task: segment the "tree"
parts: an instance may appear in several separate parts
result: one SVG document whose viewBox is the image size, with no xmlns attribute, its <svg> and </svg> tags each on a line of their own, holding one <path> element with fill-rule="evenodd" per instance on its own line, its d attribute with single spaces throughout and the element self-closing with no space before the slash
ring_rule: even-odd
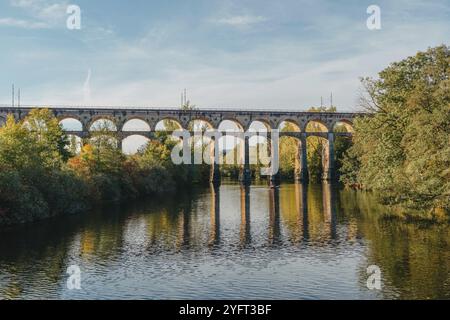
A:
<svg viewBox="0 0 450 320">
<path fill-rule="evenodd" d="M 364 94 L 361 98 L 361 105 L 373 116 L 358 119 L 355 123 L 354 145 L 349 151 L 344 161 L 342 181 L 348 184 L 355 184 L 374 191 L 379 194 L 383 202 L 390 205 L 401 205 L 408 208 L 439 210 L 449 211 L 450 205 L 450 51 L 448 46 L 444 45 L 417 54 L 399 62 L 395 62 L 379 73 L 379 79 L 366 78 L 362 79 Z"/>
</svg>

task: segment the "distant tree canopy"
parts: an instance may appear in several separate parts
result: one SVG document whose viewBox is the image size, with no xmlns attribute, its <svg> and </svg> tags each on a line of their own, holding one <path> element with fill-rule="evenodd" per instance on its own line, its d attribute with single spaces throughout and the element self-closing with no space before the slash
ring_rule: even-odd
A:
<svg viewBox="0 0 450 320">
<path fill-rule="evenodd" d="M 342 173 L 342 181 L 349 185 L 357 186 L 377 192 L 385 204 L 400 205 L 410 208 L 450 211 L 450 54 L 448 46 L 442 45 L 417 54 L 399 62 L 394 63 L 379 73 L 379 79 L 368 78 L 362 79 L 364 94 L 361 98 L 361 105 L 374 115 L 356 120 L 354 124 L 354 145 L 349 149 L 343 162 Z"/>
</svg>

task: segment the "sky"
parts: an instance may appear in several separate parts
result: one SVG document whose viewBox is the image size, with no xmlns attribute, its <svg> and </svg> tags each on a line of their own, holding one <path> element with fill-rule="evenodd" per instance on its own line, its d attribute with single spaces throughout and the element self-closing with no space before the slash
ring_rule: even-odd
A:
<svg viewBox="0 0 450 320">
<path fill-rule="evenodd" d="M 80 105 L 164 107 L 180 106 L 180 93 L 186 87 L 190 101 L 201 108 L 275 109 L 302 110 L 319 105 L 322 97 L 325 105 L 330 104 L 330 92 L 339 111 L 358 111 L 359 77 L 375 76 L 390 63 L 443 43 L 449 45 L 450 33 L 450 0 L 423 1 L 411 0 L 380 1 L 349 0 L 345 1 L 299 0 L 266 1 L 262 0 L 208 0 L 160 1 L 138 0 L 128 1 L 106 0 L 0 0 L 0 104 L 11 104 L 11 84 L 21 88 L 21 104 L 26 105 Z M 379 5 L 381 12 L 381 30 L 369 30 L 366 25 L 368 5 Z M 67 7 L 73 4 L 81 8 L 81 30 L 67 29 Z"/>
</svg>

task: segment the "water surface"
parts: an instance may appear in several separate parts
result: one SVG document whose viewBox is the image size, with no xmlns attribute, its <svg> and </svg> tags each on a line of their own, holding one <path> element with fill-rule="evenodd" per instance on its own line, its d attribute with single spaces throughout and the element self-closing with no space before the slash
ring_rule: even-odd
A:
<svg viewBox="0 0 450 320">
<path fill-rule="evenodd" d="M 73 217 L 63 217 L 30 225 L 0 230 L 0 299 L 284 299 L 387 299 L 450 298 L 450 227 L 446 225 L 427 225 L 388 220 L 382 218 L 385 209 L 377 204 L 370 194 L 338 189 L 330 185 L 314 185 L 284 184 L 278 189 L 271 189 L 266 186 L 252 186 L 246 189 L 237 184 L 225 184 L 217 189 L 211 188 L 162 200 L 112 208 Z M 369 290 L 366 284 L 368 276 L 366 270 L 369 265 L 378 265 L 382 272 L 382 290 Z M 67 268 L 71 265 L 78 265 L 82 271 L 81 290 L 67 290 Z"/>
</svg>

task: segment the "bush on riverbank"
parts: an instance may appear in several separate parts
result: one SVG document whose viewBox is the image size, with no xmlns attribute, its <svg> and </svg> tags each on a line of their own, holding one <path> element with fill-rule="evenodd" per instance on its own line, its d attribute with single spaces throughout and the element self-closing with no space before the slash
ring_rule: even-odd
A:
<svg viewBox="0 0 450 320">
<path fill-rule="evenodd" d="M 170 153 L 175 142 L 163 134 L 134 156 L 126 156 L 119 150 L 113 133 L 105 129 L 99 130 L 89 142 L 83 146 L 80 154 L 74 155 L 69 152 L 69 142 L 57 120 L 47 109 L 32 110 L 24 121 L 16 122 L 12 116 L 8 118 L 6 125 L 0 129 L 0 226 L 34 221 L 62 214 L 73 214 L 86 210 L 96 202 L 119 201 L 147 196 L 157 196 L 175 191 L 177 187 L 187 183 L 191 177 L 188 168 L 184 166 L 174 166 L 170 158 Z"/>
</svg>

